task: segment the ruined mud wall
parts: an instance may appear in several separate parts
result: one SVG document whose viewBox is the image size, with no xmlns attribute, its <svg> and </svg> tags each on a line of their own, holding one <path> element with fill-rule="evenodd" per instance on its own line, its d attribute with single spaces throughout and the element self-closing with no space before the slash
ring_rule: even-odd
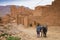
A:
<svg viewBox="0 0 60 40">
<path fill-rule="evenodd" d="M 48 23 L 46 24 L 51 25 L 55 26 L 53 25 L 60 26 L 60 0 L 55 0 L 52 5 L 43 7 L 37 7 L 38 10 L 40 10 L 38 8 L 42 8 L 42 15 L 39 20 L 40 23 L 43 24 Z"/>
</svg>

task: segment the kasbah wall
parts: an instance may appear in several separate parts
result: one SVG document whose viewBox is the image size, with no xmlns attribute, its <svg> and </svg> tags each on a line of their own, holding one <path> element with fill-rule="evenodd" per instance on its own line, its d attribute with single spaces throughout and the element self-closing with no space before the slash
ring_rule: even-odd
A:
<svg viewBox="0 0 60 40">
<path fill-rule="evenodd" d="M 6 15 L 6 16 L 1 19 L 3 19 L 3 23 L 5 23 L 5 24 L 10 22 L 14 20 L 15 20 L 15 23 L 20 24 L 24 24 L 22 25 L 29 26 L 31 24 L 35 25 L 37 23 L 44 24 L 48 24 L 50 26 L 60 26 L 60 0 L 56 0 L 51 4 L 53 5 L 40 6 L 38 6 L 34 9 L 36 10 L 32 10 L 28 8 L 23 6 L 17 7 L 14 5 L 13 5 L 10 7 L 11 13 Z"/>
</svg>

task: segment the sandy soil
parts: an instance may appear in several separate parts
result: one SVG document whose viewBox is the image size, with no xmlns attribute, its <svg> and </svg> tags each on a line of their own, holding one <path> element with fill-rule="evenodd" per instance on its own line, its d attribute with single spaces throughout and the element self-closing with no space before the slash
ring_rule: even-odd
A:
<svg viewBox="0 0 60 40">
<path fill-rule="evenodd" d="M 52 26 L 48 27 L 48 29 L 47 38 L 42 37 L 38 38 L 37 37 L 36 32 L 36 28 L 28 27 L 29 28 L 24 28 L 24 26 L 22 25 L 17 25 L 19 26 L 13 25 L 15 26 L 10 29 L 12 30 L 7 30 L 11 33 L 12 32 L 16 34 L 12 36 L 16 36 L 21 37 L 21 40 L 60 40 L 60 27 L 58 26 Z"/>
<path fill-rule="evenodd" d="M 19 28 L 22 32 L 26 33 L 26 35 L 24 35 L 24 39 L 26 37 L 26 40 L 60 40 L 60 27 L 57 26 L 50 26 L 50 27 L 48 27 L 48 33 L 47 33 L 47 38 L 41 37 L 40 38 L 37 38 L 37 35 L 36 35 L 36 28 L 24 28 L 24 27 Z M 26 37 L 26 35 L 29 35 Z M 23 33 L 22 34 L 23 34 Z M 22 37 L 23 38 L 23 37 Z"/>
</svg>

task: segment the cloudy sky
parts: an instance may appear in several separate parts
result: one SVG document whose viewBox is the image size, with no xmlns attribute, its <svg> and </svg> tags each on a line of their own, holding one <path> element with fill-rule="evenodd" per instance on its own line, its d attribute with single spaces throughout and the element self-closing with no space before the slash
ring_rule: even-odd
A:
<svg viewBox="0 0 60 40">
<path fill-rule="evenodd" d="M 39 6 L 37 5 L 43 6 L 47 5 L 51 5 L 54 0 L 0 0 L 0 6 L 12 5 L 16 5 L 29 7 L 29 8 L 34 9 L 34 7 Z"/>
</svg>

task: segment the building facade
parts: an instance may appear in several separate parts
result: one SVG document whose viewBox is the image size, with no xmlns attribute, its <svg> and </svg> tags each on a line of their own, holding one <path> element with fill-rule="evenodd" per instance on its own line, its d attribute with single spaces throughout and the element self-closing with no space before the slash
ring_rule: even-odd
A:
<svg viewBox="0 0 60 40">
<path fill-rule="evenodd" d="M 26 26 L 29 26 L 30 24 L 35 25 L 38 23 L 42 24 L 46 24 L 54 26 L 60 26 L 60 10 L 59 12 L 60 8 L 60 1 L 59 0 L 55 0 L 52 4 L 53 5 L 40 6 L 35 7 L 35 10 L 30 9 L 26 7 L 22 6 L 19 7 L 18 5 L 18 7 L 14 5 L 13 4 L 10 8 L 11 12 L 9 17 L 9 15 L 5 15 L 8 17 L 5 18 L 6 20 L 5 24 L 6 23 L 7 23 L 11 21 L 15 20 L 15 23 L 20 24 L 22 24 Z M 4 18 L 3 17 L 3 19 L 4 19 Z"/>
</svg>

